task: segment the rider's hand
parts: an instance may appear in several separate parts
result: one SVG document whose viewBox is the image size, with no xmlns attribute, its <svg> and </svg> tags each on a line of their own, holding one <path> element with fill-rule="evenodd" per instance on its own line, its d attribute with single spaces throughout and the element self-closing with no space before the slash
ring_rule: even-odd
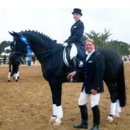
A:
<svg viewBox="0 0 130 130">
<path fill-rule="evenodd" d="M 68 46 L 67 47 L 71 48 L 72 47 L 72 43 L 68 43 Z"/>
<path fill-rule="evenodd" d="M 63 43 L 64 48 L 65 47 L 69 45 L 67 43 Z"/>
</svg>

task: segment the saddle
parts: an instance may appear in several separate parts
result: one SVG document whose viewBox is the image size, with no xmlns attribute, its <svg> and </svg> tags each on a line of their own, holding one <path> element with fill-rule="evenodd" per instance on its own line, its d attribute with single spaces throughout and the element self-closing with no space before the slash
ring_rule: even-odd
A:
<svg viewBox="0 0 130 130">
<path fill-rule="evenodd" d="M 71 49 L 71 48 L 67 46 L 67 47 L 64 48 L 63 55 L 63 60 L 65 64 L 69 67 L 71 67 L 70 53 Z M 77 67 L 83 67 L 83 62 L 76 57 L 76 61 Z M 75 55 L 72 56 L 75 57 Z"/>
<path fill-rule="evenodd" d="M 69 67 L 72 68 L 71 64 L 72 62 L 70 58 L 70 53 L 71 48 L 67 46 L 67 47 L 64 48 L 63 55 L 63 60 L 65 64 Z M 76 57 L 76 66 L 77 70 L 78 70 L 82 69 L 83 65 L 83 62 Z M 79 82 L 77 83 L 82 82 L 83 82 L 83 75 L 79 75 L 75 77 L 73 77 L 73 81 L 71 82 Z M 71 71 L 71 70 L 70 68 L 70 72 L 67 73 L 70 73 Z M 73 57 L 75 57 L 75 53 L 74 56 Z M 72 54 L 71 56 L 72 58 Z M 68 81 L 69 81 L 69 80 L 68 79 Z"/>
</svg>

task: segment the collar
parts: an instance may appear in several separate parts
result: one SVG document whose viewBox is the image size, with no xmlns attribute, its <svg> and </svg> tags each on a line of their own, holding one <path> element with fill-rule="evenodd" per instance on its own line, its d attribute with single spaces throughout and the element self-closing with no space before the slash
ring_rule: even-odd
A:
<svg viewBox="0 0 130 130">
<path fill-rule="evenodd" d="M 80 19 L 76 21 L 75 20 L 74 24 L 80 21 Z"/>
<path fill-rule="evenodd" d="M 92 54 L 95 50 L 95 49 L 89 53 L 86 51 L 86 54 L 89 56 L 93 55 Z"/>
<path fill-rule="evenodd" d="M 86 62 L 88 60 L 91 55 L 92 55 L 95 50 L 95 48 L 93 51 L 89 53 L 86 51 L 87 57 L 86 58 Z"/>
</svg>

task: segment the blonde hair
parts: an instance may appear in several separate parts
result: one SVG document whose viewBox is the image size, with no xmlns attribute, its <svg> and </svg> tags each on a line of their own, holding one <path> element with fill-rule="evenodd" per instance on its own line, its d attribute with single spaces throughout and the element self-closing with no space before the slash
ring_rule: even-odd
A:
<svg viewBox="0 0 130 130">
<path fill-rule="evenodd" d="M 94 46 L 95 44 L 93 39 L 92 39 L 88 39 L 84 42 L 86 43 L 87 42 L 91 42 Z"/>
</svg>

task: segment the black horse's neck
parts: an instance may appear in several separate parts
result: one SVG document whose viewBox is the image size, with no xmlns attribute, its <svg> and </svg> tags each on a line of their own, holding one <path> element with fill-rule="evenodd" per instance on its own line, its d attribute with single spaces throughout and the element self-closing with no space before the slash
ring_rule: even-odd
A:
<svg viewBox="0 0 130 130">
<path fill-rule="evenodd" d="M 63 47 L 63 46 L 56 43 L 51 39 L 47 36 L 43 34 L 33 31 L 24 31 L 26 32 L 21 32 L 23 36 L 24 35 L 26 37 L 32 50 L 35 54 L 39 61 L 44 59 L 58 51 L 62 49 Z"/>
</svg>

